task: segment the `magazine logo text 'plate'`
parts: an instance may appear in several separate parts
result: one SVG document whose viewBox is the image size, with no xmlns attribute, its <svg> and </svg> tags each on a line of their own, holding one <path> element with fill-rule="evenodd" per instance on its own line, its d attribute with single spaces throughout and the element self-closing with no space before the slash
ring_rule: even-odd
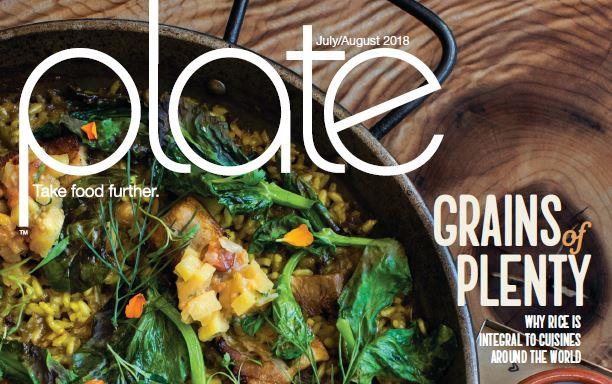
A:
<svg viewBox="0 0 612 384">
<path fill-rule="evenodd" d="M 19 112 L 19 226 L 23 228 L 29 226 L 28 199 L 29 180 L 28 171 L 29 148 L 47 167 L 66 174 L 81 176 L 99 173 L 111 167 L 123 158 L 133 144 L 139 127 L 141 111 L 138 91 L 132 77 L 120 63 L 110 56 L 97 50 L 84 48 L 71 48 L 53 54 L 40 63 L 28 77 L 20 97 Z M 192 61 L 179 76 L 171 93 L 169 111 L 171 132 L 180 149 L 190 161 L 204 171 L 225 176 L 241 175 L 261 167 L 272 158 L 277 151 L 281 151 L 281 172 L 290 173 L 290 124 L 291 108 L 287 89 L 282 79 L 271 64 L 259 55 L 246 50 L 233 47 L 214 50 L 203 54 Z M 106 65 L 118 75 L 127 89 L 131 106 L 130 124 L 126 136 L 116 151 L 107 158 L 95 164 L 84 166 L 65 165 L 49 156 L 36 141 L 29 123 L 28 107 L 35 86 L 44 73 L 56 64 L 72 58 L 84 58 L 94 60 Z M 208 63 L 223 58 L 233 58 L 247 61 L 260 69 L 268 76 L 275 88 L 280 102 L 280 120 L 277 133 L 270 146 L 258 157 L 245 164 L 234 166 L 224 166 L 212 163 L 200 157 L 190 148 L 182 134 L 179 123 L 178 106 L 181 94 L 190 77 L 200 68 Z M 380 176 L 398 175 L 415 170 L 428 161 L 439 148 L 443 135 L 435 134 L 425 150 L 414 159 L 401 165 L 381 166 L 368 163 L 354 156 L 343 144 L 338 134 L 341 131 L 440 89 L 440 84 L 431 69 L 415 56 L 401 50 L 389 48 L 377 48 L 360 53 L 343 64 L 331 81 L 324 103 L 324 122 L 331 144 L 344 160 L 361 171 Z M 427 81 L 424 85 L 339 121 L 334 121 L 333 111 L 337 92 L 342 82 L 354 67 L 366 61 L 378 58 L 392 58 L 404 61 L 420 72 Z M 312 26 L 305 24 L 303 32 L 303 51 L 287 51 L 288 60 L 302 60 L 304 68 L 303 97 L 303 133 L 306 150 L 313 163 L 322 169 L 334 173 L 345 173 L 345 165 L 332 163 L 322 158 L 317 152 L 312 135 L 312 64 L 314 60 L 345 60 L 344 51 L 312 51 Z M 191 172 L 191 165 L 174 162 L 163 153 L 159 140 L 158 127 L 158 96 L 159 26 L 157 1 L 149 1 L 149 137 L 151 149 L 160 164 L 173 172 L 186 173 Z"/>
</svg>

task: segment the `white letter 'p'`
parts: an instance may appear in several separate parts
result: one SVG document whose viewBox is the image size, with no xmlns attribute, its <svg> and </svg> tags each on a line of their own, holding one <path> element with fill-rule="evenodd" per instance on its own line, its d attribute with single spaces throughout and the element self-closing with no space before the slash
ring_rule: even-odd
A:
<svg viewBox="0 0 612 384">
<path fill-rule="evenodd" d="M 20 227 L 29 227 L 28 197 L 29 179 L 29 148 L 44 164 L 57 171 L 66 174 L 80 176 L 96 174 L 109 168 L 121 160 L 131 147 L 137 135 L 141 114 L 140 101 L 137 87 L 128 72 L 120 63 L 110 56 L 97 50 L 85 48 L 73 48 L 60 51 L 50 56 L 40 63 L 32 72 L 26 81 L 21 94 L 19 104 L 19 199 L 18 208 L 19 218 L 18 223 Z M 48 155 L 36 140 L 30 126 L 28 110 L 31 96 L 38 81 L 48 69 L 61 62 L 73 58 L 84 58 L 94 60 L 106 65 L 116 73 L 122 81 L 127 90 L 131 105 L 130 124 L 124 140 L 114 153 L 107 158 L 95 164 L 84 166 L 76 166 L 64 164 Z"/>
</svg>

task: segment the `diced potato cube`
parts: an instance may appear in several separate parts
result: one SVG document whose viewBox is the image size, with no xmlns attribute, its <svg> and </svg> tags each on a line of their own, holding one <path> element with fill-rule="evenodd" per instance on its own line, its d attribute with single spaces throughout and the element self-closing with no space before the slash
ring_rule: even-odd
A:
<svg viewBox="0 0 612 384">
<path fill-rule="evenodd" d="M 189 280 L 202 266 L 202 263 L 197 252 L 191 248 L 187 247 L 184 252 L 181 260 L 176 266 L 174 271 L 178 275 L 185 280 Z"/>
<path fill-rule="evenodd" d="M 243 269 L 242 272 L 249 281 L 249 285 L 254 289 L 261 293 L 265 293 L 270 291 L 273 287 L 273 283 L 261 268 L 257 262 L 253 260 L 250 264 Z"/>
<path fill-rule="evenodd" d="M 207 317 L 214 312 L 222 309 L 220 302 L 217 299 L 215 291 L 206 291 L 190 300 L 185 307 L 183 313 L 187 316 L 191 316 L 191 318 L 197 321 L 201 321 Z"/>
<path fill-rule="evenodd" d="M 193 295 L 193 294 L 190 288 L 186 283 L 185 281 L 180 280 L 176 282 L 177 288 L 177 295 L 179 303 L 178 304 L 178 308 L 182 310 Z"/>
<path fill-rule="evenodd" d="M 205 264 L 195 273 L 187 281 L 179 280 L 177 282 L 177 294 L 179 301 L 179 309 L 182 309 L 188 301 L 206 291 L 210 286 L 213 274 L 215 270 L 212 266 Z"/>
<path fill-rule="evenodd" d="M 250 310 L 254 306 L 256 302 L 256 298 L 252 291 L 244 290 L 237 298 L 232 301 L 231 305 L 236 315 L 240 316 L 244 314 Z"/>
<path fill-rule="evenodd" d="M 232 278 L 230 285 L 229 283 L 228 289 L 233 292 L 238 293 L 242 292 L 247 286 L 247 282 L 244 278 L 241 273 L 235 272 L 234 271 Z"/>
<path fill-rule="evenodd" d="M 199 279 L 207 286 L 209 286 L 212 280 L 213 275 L 216 270 L 216 268 L 210 264 L 206 263 L 204 263 L 200 269 L 197 274 Z"/>
<path fill-rule="evenodd" d="M 204 321 L 202 327 L 198 330 L 198 334 L 199 338 L 202 342 L 208 341 L 220 334 L 227 332 L 229 328 L 229 323 L 224 317 L 220 311 L 215 311 L 208 317 Z"/>
</svg>

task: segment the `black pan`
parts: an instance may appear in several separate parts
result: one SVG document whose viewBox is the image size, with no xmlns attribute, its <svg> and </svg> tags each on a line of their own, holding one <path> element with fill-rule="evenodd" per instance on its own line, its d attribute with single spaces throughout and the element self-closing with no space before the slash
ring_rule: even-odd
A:
<svg viewBox="0 0 612 384">
<path fill-rule="evenodd" d="M 453 328 L 459 336 L 460 348 L 453 363 L 441 383 L 478 383 L 477 358 L 472 325 L 468 308 L 456 306 L 457 275 L 453 260 L 447 248 L 437 245 L 433 239 L 431 215 L 418 192 L 406 176 L 384 177 L 372 176 L 348 167 L 347 173 L 343 177 L 345 184 L 350 185 L 359 202 L 378 218 L 385 234 L 401 241 L 406 248 L 414 280 L 414 295 L 416 310 L 429 324 L 444 323 Z M 147 88 L 148 48 L 147 23 L 134 21 L 97 19 L 93 20 L 74 20 L 34 24 L 0 31 L 0 92 L 19 92 L 32 69 L 48 56 L 63 49 L 85 47 L 103 51 L 118 60 L 130 73 L 140 88 Z M 232 105 L 232 113 L 239 115 L 243 126 L 267 128 L 278 126 L 278 98 L 270 81 L 254 66 L 243 61 L 226 59 L 213 62 L 197 72 L 187 86 L 184 94 Z M 160 26 L 160 90 L 169 90 L 184 67 L 203 52 L 234 45 L 221 39 L 201 33 L 170 26 Z M 347 148 L 358 157 L 373 164 L 394 165 L 395 161 L 374 136 L 364 127 L 360 125 L 343 131 L 341 137 Z M 72 60 L 52 67 L 47 80 L 77 81 L 81 84 L 99 84 L 102 80 L 107 86 L 112 74 L 102 67 L 89 61 Z M 272 63 L 286 84 L 291 101 L 293 134 L 298 142 L 301 137 L 302 80 L 298 75 L 282 66 Z M 323 93 L 316 88 L 313 92 L 313 128 L 316 147 L 329 160 L 336 156 L 327 138 L 323 124 Z M 377 128 L 378 135 L 387 132 L 416 105 L 408 105 L 391 112 Z M 229 41 L 235 41 L 242 17 L 241 1 L 234 7 L 226 35 Z M 217 80 L 225 85 L 226 92 L 221 96 L 210 91 L 210 80 Z M 336 105 L 334 111 L 336 119 L 346 118 L 349 114 L 341 105 Z M 436 70 L 436 75 L 446 77 L 449 69 L 441 65 Z"/>
</svg>

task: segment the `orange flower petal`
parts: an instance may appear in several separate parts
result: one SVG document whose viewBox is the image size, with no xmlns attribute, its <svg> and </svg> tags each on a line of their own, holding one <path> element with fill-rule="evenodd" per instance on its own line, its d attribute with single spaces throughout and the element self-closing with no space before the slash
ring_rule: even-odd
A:
<svg viewBox="0 0 612 384">
<path fill-rule="evenodd" d="M 104 384 L 106 383 L 102 380 L 98 379 L 91 379 L 93 380 L 89 380 L 84 384 Z"/>
<path fill-rule="evenodd" d="M 89 122 L 81 127 L 81 130 L 85 132 L 87 136 L 88 140 L 94 140 L 98 138 L 97 131 L 97 127 L 95 122 Z"/>
<path fill-rule="evenodd" d="M 301 224 L 296 228 L 290 231 L 283 236 L 282 241 L 291 245 L 298 247 L 303 247 L 308 246 L 312 244 L 314 240 L 313 234 L 309 231 L 307 224 Z"/>
<path fill-rule="evenodd" d="M 125 309 L 125 314 L 127 318 L 139 318 L 142 316 L 144 305 L 146 304 L 146 300 L 143 294 L 139 293 L 131 298 L 128 303 Z"/>
</svg>

